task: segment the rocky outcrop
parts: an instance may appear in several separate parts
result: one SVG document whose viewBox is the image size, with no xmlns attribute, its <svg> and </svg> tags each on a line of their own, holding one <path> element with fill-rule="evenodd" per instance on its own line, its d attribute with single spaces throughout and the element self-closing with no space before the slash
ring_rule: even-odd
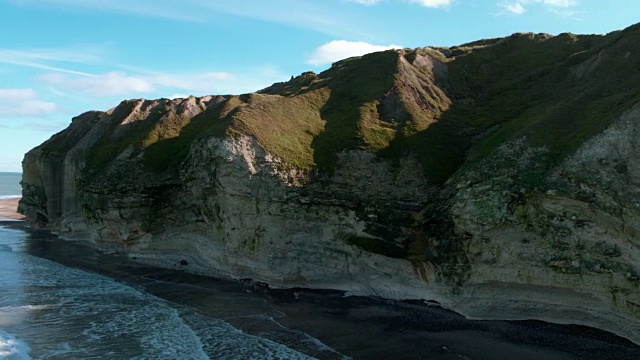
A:
<svg viewBox="0 0 640 360">
<path fill-rule="evenodd" d="M 640 188 L 640 99 L 638 95 L 640 55 L 634 53 L 640 31 L 637 26 L 604 36 L 520 34 L 453 47 L 386 51 L 338 62 L 321 74 L 307 73 L 254 94 L 177 99 L 129 100 L 106 112 L 90 112 L 75 118 L 68 128 L 24 156 L 23 195 L 19 210 L 31 220 L 69 239 L 86 242 L 105 250 L 123 252 L 142 263 L 224 278 L 249 278 L 278 287 L 336 288 L 354 294 L 432 300 L 472 318 L 537 319 L 605 328 L 640 344 Z"/>
</svg>

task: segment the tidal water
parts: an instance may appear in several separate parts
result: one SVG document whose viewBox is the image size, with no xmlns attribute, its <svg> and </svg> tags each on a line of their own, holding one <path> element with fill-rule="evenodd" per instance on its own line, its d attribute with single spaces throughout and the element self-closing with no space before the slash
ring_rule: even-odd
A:
<svg viewBox="0 0 640 360">
<path fill-rule="evenodd" d="M 469 321 L 454 313 L 424 302 L 397 302 L 374 298 L 348 297 L 338 291 L 278 290 L 248 281 L 235 282 L 218 280 L 176 271 L 141 267 L 120 254 L 103 254 L 78 244 L 62 240 L 47 232 L 35 229 L 22 222 L 0 222 L 0 359 L 326 359 L 640 359 L 640 347 L 606 332 L 579 326 L 563 326 L 534 321 L 511 322 L 501 321 Z"/>
<path fill-rule="evenodd" d="M 21 192 L 21 187 L 20 182 L 22 174 L 20 173 L 0 172 L 0 198 L 5 197 L 16 196 L 20 196 Z"/>
<path fill-rule="evenodd" d="M 170 302 L 146 292 L 143 287 L 127 284 L 102 275 L 70 267 L 42 257 L 32 255 L 43 242 L 56 241 L 45 233 L 1 227 L 0 232 L 0 340 L 0 358 L 17 359 L 248 359 L 308 359 L 310 356 L 268 339 L 244 333 L 222 319 L 206 316 L 189 307 Z M 319 349 L 324 346 L 318 341 L 308 337 L 309 342 L 317 343 Z"/>
</svg>

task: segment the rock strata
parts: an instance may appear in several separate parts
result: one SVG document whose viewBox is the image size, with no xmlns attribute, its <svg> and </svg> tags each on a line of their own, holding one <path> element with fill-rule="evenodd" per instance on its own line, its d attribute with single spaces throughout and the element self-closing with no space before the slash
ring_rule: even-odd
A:
<svg viewBox="0 0 640 360">
<path fill-rule="evenodd" d="M 308 72 L 253 94 L 125 101 L 107 112 L 89 112 L 74 118 L 68 128 L 25 155 L 23 166 L 23 196 L 19 209 L 32 222 L 48 228 L 67 239 L 88 242 L 101 249 L 122 252 L 142 263 L 224 278 L 248 278 L 277 287 L 325 288 L 388 298 L 434 300 L 471 318 L 531 319 L 588 325 L 608 330 L 640 344 L 640 73 L 640 56 L 635 45 L 640 39 L 639 25 L 606 35 L 520 34 L 453 47 L 393 50 L 340 61 L 321 74 Z"/>
</svg>

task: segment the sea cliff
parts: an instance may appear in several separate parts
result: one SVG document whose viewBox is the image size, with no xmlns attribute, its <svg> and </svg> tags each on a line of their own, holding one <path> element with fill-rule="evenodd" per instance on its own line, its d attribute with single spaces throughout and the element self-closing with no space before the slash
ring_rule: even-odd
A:
<svg viewBox="0 0 640 360">
<path fill-rule="evenodd" d="M 520 33 L 504 38 L 483 40 L 451 48 L 433 47 L 387 51 L 343 60 L 320 74 L 306 73 L 253 94 L 125 101 L 107 112 L 93 111 L 75 117 L 69 127 L 25 155 L 23 166 L 23 196 L 19 209 L 29 220 L 70 240 L 83 241 L 104 250 L 122 252 L 142 263 L 224 278 L 248 278 L 274 286 L 339 289 L 354 294 L 391 298 L 432 300 L 472 318 L 533 319 L 587 325 L 609 330 L 640 344 L 640 75 L 639 25 L 605 35 L 542 34 Z"/>
</svg>

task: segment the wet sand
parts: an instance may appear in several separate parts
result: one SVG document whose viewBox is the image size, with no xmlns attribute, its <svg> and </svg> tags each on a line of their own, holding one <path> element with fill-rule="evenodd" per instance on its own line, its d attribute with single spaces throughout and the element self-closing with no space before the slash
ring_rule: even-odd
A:
<svg viewBox="0 0 640 360">
<path fill-rule="evenodd" d="M 14 198 L 6 198 L 4 199 L 0 198 L 0 219 L 17 220 L 24 220 L 24 215 L 17 213 L 17 209 L 20 198 L 16 197 Z"/>
<path fill-rule="evenodd" d="M 471 321 L 455 313 L 425 302 L 399 302 L 367 297 L 345 297 L 340 291 L 317 291 L 305 289 L 276 290 L 250 281 L 224 281 L 173 270 L 144 267 L 119 254 L 104 255 L 79 244 L 60 240 L 46 231 L 32 229 L 26 222 L 0 223 L 29 233 L 26 250 L 29 254 L 49 259 L 65 265 L 108 276 L 171 302 L 194 309 L 202 314 L 223 320 L 247 333 L 270 339 L 320 359 L 338 359 L 344 355 L 357 359 L 391 358 L 396 359 L 574 359 L 639 359 L 640 347 L 624 339 L 603 331 L 582 326 L 559 325 L 535 321 Z M 318 352 L 317 347 L 302 335 L 308 334 L 335 350 Z"/>
</svg>

